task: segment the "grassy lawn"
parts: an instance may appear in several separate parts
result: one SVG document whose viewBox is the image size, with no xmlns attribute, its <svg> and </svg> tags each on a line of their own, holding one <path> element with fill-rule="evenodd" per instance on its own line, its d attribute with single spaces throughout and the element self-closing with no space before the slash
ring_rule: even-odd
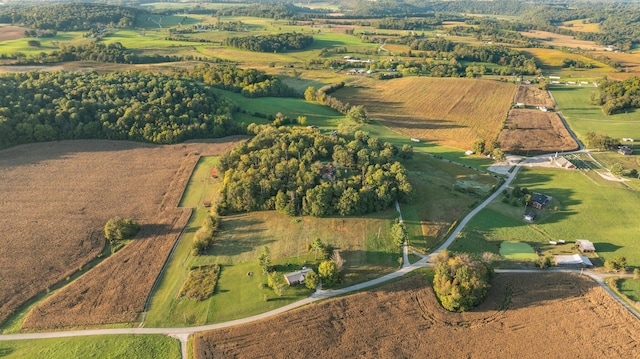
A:
<svg viewBox="0 0 640 359">
<path fill-rule="evenodd" d="M 500 255 L 508 259 L 517 260 L 535 260 L 537 257 L 537 255 L 529 244 L 521 242 L 505 241 L 500 244 Z"/>
<path fill-rule="evenodd" d="M 551 89 L 553 95 L 557 102 L 559 110 L 563 113 L 567 121 L 574 132 L 583 139 L 587 132 L 603 133 L 618 139 L 628 137 L 636 139 L 640 139 L 640 116 L 638 110 L 631 110 L 627 113 L 618 114 L 607 116 L 604 114 L 599 106 L 591 105 L 589 94 L 597 89 L 593 87 L 574 87 L 552 86 Z"/>
<path fill-rule="evenodd" d="M 30 358 L 37 359 L 41 358 L 56 359 L 79 358 L 134 358 L 173 359 L 180 358 L 180 344 L 178 340 L 161 335 L 110 335 L 108 336 L 93 336 L 34 340 L 0 341 L 0 357 L 10 359 L 15 358 L 25 359 Z"/>
<path fill-rule="evenodd" d="M 204 199 L 214 201 L 221 179 L 211 179 L 209 173 L 211 167 L 215 166 L 217 157 L 204 157 L 199 163 L 191 178 L 181 201 L 181 206 L 197 208 L 153 296 L 146 320 L 147 326 L 185 326 L 226 321 L 256 314 L 277 308 L 308 296 L 311 292 L 303 287 L 288 287 L 282 297 L 277 297 L 272 290 L 264 285 L 267 281 L 256 261 L 262 246 L 269 246 L 273 262 L 279 272 L 294 271 L 304 265 L 315 267 L 318 263 L 312 254 L 306 252 L 306 243 L 317 237 L 336 248 L 345 262 L 343 270 L 345 286 L 371 279 L 392 271 L 398 267 L 399 249 L 393 246 L 388 233 L 396 212 L 392 210 L 360 218 L 336 218 L 288 217 L 274 211 L 268 211 L 222 217 L 221 231 L 206 255 L 193 256 L 191 252 L 192 239 L 208 210 L 201 205 Z M 192 267 L 214 263 L 221 264 L 220 276 L 213 296 L 203 301 L 198 301 L 178 297 L 178 293 Z"/>
<path fill-rule="evenodd" d="M 630 266 L 640 266 L 640 245 L 635 238 L 635 229 L 640 223 L 640 209 L 637 205 L 640 195 L 615 182 L 607 181 L 596 175 L 586 175 L 579 171 L 570 171 L 551 169 L 536 169 L 522 168 L 513 184 L 554 197 L 552 201 L 539 215 L 534 224 L 528 224 L 521 219 L 525 208 L 521 206 L 516 207 L 503 203 L 499 197 L 472 220 L 452 246 L 450 250 L 477 253 L 485 251 L 498 253 L 499 243 L 505 240 L 525 242 L 542 253 L 562 254 L 575 253 L 571 247 L 576 239 L 588 239 L 594 243 L 598 255 L 604 259 L 612 259 L 620 255 L 626 256 Z M 549 245 L 548 241 L 566 240 L 566 245 Z"/>
<path fill-rule="evenodd" d="M 640 302 L 640 280 L 638 279 L 621 278 L 617 280 L 617 287 L 620 292 L 632 301 L 637 303 Z"/>
</svg>

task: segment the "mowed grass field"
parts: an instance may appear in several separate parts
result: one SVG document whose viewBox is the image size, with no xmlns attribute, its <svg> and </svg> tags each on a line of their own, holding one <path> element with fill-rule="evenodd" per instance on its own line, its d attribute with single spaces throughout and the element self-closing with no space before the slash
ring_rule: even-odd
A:
<svg viewBox="0 0 640 359">
<path fill-rule="evenodd" d="M 600 106 L 590 104 L 590 93 L 598 90 L 594 87 L 560 86 L 552 86 L 550 89 L 557 103 L 558 110 L 562 112 L 571 128 L 582 140 L 588 132 L 602 133 L 618 139 L 627 137 L 636 139 L 640 139 L 640 112 L 637 110 L 630 110 L 626 113 L 622 113 L 608 116 L 603 113 Z"/>
<path fill-rule="evenodd" d="M 543 253 L 576 253 L 569 247 L 578 239 L 588 239 L 594 243 L 598 255 L 606 260 L 625 255 L 630 266 L 640 266 L 640 244 L 636 239 L 635 229 L 640 225 L 640 208 L 637 204 L 640 199 L 638 192 L 630 190 L 620 183 L 608 181 L 596 175 L 588 176 L 580 171 L 571 171 L 556 169 L 522 168 L 512 184 L 554 197 L 552 203 L 540 213 L 534 224 L 528 224 L 521 219 L 525 209 L 522 205 L 515 207 L 501 202 L 500 197 L 473 218 L 463 233 L 452 245 L 451 250 L 467 251 L 479 253 L 486 251 L 496 252 L 500 242 L 506 240 L 529 243 Z M 568 244 L 555 246 L 547 244 L 551 241 L 565 240 Z"/>
<path fill-rule="evenodd" d="M 35 340 L 0 341 L 0 357 L 8 359 L 38 359 L 42 358 L 55 359 L 82 358 L 126 358 L 171 359 L 180 358 L 180 343 L 175 339 L 162 335 L 112 335 L 108 336 L 93 336 L 66 338 L 58 338 Z"/>
<path fill-rule="evenodd" d="M 202 204 L 203 200 L 215 201 L 222 180 L 211 178 L 209 170 L 217 164 L 216 157 L 203 157 L 192 175 L 181 202 L 181 206 L 195 209 L 195 213 L 185 231 L 153 296 L 146 322 L 147 326 L 187 326 L 226 321 L 253 315 L 280 307 L 310 295 L 310 291 L 302 286 L 287 288 L 283 297 L 278 297 L 266 285 L 267 279 L 258 265 L 257 258 L 263 246 L 269 246 L 273 262 L 281 272 L 293 271 L 305 265 L 317 265 L 314 255 L 306 251 L 306 244 L 317 237 L 338 249 L 344 261 L 344 286 L 374 278 L 398 267 L 399 250 L 390 243 L 389 231 L 392 221 L 398 214 L 392 210 L 360 218 L 334 218 L 288 217 L 274 211 L 259 212 L 222 217 L 221 231 L 206 255 L 194 256 L 190 253 L 193 236 L 208 212 Z M 178 297 L 178 293 L 191 267 L 213 263 L 221 264 L 220 278 L 213 296 L 201 302 Z"/>
<path fill-rule="evenodd" d="M 495 138 L 502 126 L 517 89 L 515 85 L 496 81 L 446 78 L 408 77 L 384 81 L 364 79 L 335 92 L 334 96 L 349 104 L 363 105 L 371 116 L 382 124 L 405 136 L 441 145 L 464 149 L 469 149 L 475 140 L 484 139 L 488 143 Z"/>
</svg>

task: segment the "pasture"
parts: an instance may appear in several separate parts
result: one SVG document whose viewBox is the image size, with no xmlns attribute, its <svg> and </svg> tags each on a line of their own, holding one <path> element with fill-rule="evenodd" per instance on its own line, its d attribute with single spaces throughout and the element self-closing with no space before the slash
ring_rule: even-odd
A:
<svg viewBox="0 0 640 359">
<path fill-rule="evenodd" d="M 600 107 L 590 103 L 590 93 L 598 89 L 591 87 L 587 87 L 551 86 L 551 92 L 556 100 L 559 112 L 561 111 L 571 128 L 579 137 L 584 138 L 585 134 L 589 132 L 602 133 L 618 139 L 627 137 L 636 139 L 640 139 L 640 119 L 638 110 L 630 110 L 626 113 L 622 113 L 608 116 L 603 113 Z"/>
<path fill-rule="evenodd" d="M 250 324 L 197 334 L 194 338 L 193 358 L 278 356 L 289 357 L 350 357 L 357 353 L 364 357 L 415 357 L 417 352 L 422 357 L 502 357 L 506 356 L 524 358 L 565 356 L 580 357 L 587 353 L 596 357 L 618 357 L 622 353 L 635 353 L 640 336 L 640 322 L 593 281 L 583 276 L 561 273 L 535 273 L 525 274 L 499 273 L 493 278 L 487 299 L 477 309 L 464 313 L 450 313 L 441 307 L 434 294 L 426 272 L 420 272 L 407 278 L 366 291 L 317 303 L 268 319 Z M 589 332 L 589 340 L 585 340 L 584 332 Z M 285 341 L 278 337 L 290 338 Z"/>
<path fill-rule="evenodd" d="M 570 245 L 577 239 L 588 239 L 595 244 L 597 255 L 606 260 L 622 255 L 626 257 L 630 266 L 640 266 L 640 246 L 635 239 L 634 231 L 629 229 L 640 225 L 640 208 L 636 205 L 640 199 L 638 192 L 630 190 L 618 182 L 608 181 L 596 175 L 586 175 L 582 172 L 558 169 L 522 168 L 512 184 L 554 197 L 552 202 L 540 214 L 533 224 L 526 223 L 521 219 L 525 209 L 521 204 L 517 208 L 503 202 L 498 198 L 471 220 L 468 226 L 452 246 L 452 250 L 480 253 L 486 250 L 495 253 L 499 242 L 507 240 L 529 243 L 543 253 L 559 254 L 570 250 Z M 567 244 L 563 246 L 548 245 L 548 241 L 566 240 Z"/>
<path fill-rule="evenodd" d="M 346 103 L 363 105 L 375 120 L 406 137 L 415 138 L 440 145 L 468 150 L 477 139 L 484 139 L 488 143 L 495 138 L 501 128 L 516 91 L 516 85 L 494 81 L 447 78 L 408 77 L 384 81 L 376 81 L 364 78 L 336 92 L 334 96 Z"/>
<path fill-rule="evenodd" d="M 398 214 L 393 210 L 360 218 L 334 218 L 288 217 L 274 211 L 256 212 L 222 217 L 221 230 L 206 255 L 192 256 L 190 252 L 193 235 L 200 225 L 208 210 L 202 206 L 203 199 L 215 201 L 222 178 L 212 179 L 208 172 L 216 163 L 216 157 L 203 157 L 189 180 L 180 206 L 195 208 L 195 214 L 186 228 L 162 278 L 157 289 L 153 294 L 149 312 L 146 319 L 149 326 L 184 326 L 218 322 L 241 318 L 274 309 L 308 296 L 311 292 L 303 287 L 291 287 L 286 289 L 284 296 L 278 298 L 266 284 L 266 277 L 258 265 L 257 258 L 263 246 L 269 246 L 273 262 L 281 272 L 293 271 L 304 265 L 317 265 L 314 255 L 306 251 L 306 243 L 318 237 L 325 243 L 333 245 L 345 261 L 343 286 L 373 278 L 396 268 L 398 264 L 399 250 L 392 245 L 388 234 L 392 219 Z M 221 265 L 220 276 L 214 296 L 199 302 L 184 298 L 179 298 L 178 293 L 191 267 L 215 263 Z"/>
<path fill-rule="evenodd" d="M 59 338 L 32 340 L 0 341 L 0 357 L 10 359 L 37 359 L 41 358 L 56 359 L 81 358 L 100 358 L 104 356 L 122 358 L 174 359 L 180 357 L 180 343 L 175 339 L 162 335 L 111 335 L 107 336 L 91 336 L 67 338 Z"/>
</svg>

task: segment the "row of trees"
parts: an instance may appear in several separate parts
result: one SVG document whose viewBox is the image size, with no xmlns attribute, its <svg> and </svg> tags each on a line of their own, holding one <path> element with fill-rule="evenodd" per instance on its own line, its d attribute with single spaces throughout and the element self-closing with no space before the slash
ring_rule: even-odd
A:
<svg viewBox="0 0 640 359">
<path fill-rule="evenodd" d="M 213 242 L 217 233 L 218 233 L 220 229 L 221 219 L 215 214 L 213 213 L 205 218 L 201 227 L 195 234 L 193 239 L 192 248 L 192 255 L 198 255 L 206 253 L 209 247 Z"/>
<path fill-rule="evenodd" d="M 136 17 L 141 11 L 136 9 L 110 5 L 82 2 L 84 3 L 64 3 L 49 5 L 39 5 L 20 7 L 10 7 L 0 10 L 0 23 L 9 23 L 31 28 L 43 30 L 72 31 L 81 31 L 88 30 L 96 26 L 97 23 L 104 24 L 111 24 L 121 27 L 130 27 L 134 24 Z"/>
<path fill-rule="evenodd" d="M 295 128 L 249 125 L 249 131 L 255 133 L 255 137 L 221 157 L 219 168 L 225 172 L 220 202 L 217 207 L 220 214 L 248 211 L 275 209 L 291 215 L 303 214 L 321 217 L 332 215 L 359 215 L 388 208 L 397 200 L 405 201 L 412 191 L 404 167 L 394 159 L 411 151 L 410 146 L 401 150 L 389 143 L 383 143 L 361 131 L 356 132 L 355 138 L 350 139 L 337 134 L 325 135 L 316 130 L 305 128 Z"/>
<path fill-rule="evenodd" d="M 23 143 L 68 139 L 122 139 L 165 144 L 178 142 L 194 138 L 220 137 L 245 132 L 232 119 L 233 103 L 216 95 L 213 89 L 193 79 L 131 71 L 100 74 L 94 72 L 84 73 L 58 72 L 36 72 L 5 74 L 0 77 L 0 148 Z"/>
<path fill-rule="evenodd" d="M 305 49 L 313 43 L 313 36 L 295 33 L 282 33 L 284 34 L 262 35 L 242 37 L 233 37 L 225 39 L 224 44 L 227 46 L 232 46 L 240 49 L 259 52 L 277 52 L 289 50 L 298 50 Z"/>
</svg>

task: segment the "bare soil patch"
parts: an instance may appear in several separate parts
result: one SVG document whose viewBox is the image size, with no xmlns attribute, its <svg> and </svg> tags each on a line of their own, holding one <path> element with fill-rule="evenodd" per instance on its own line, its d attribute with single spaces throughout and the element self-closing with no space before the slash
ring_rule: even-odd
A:
<svg viewBox="0 0 640 359">
<path fill-rule="evenodd" d="M 553 112 L 543 112 L 539 110 L 523 109 L 513 109 L 509 113 L 505 128 L 500 133 L 498 139 L 503 150 L 510 153 L 533 155 L 558 151 L 569 151 L 578 149 L 578 145 L 568 131 L 557 113 Z"/>
<path fill-rule="evenodd" d="M 497 135 L 514 97 L 517 88 L 511 84 L 503 83 L 498 81 L 448 78 L 408 77 L 384 81 L 376 81 L 364 79 L 354 86 L 349 86 L 337 91 L 334 95 L 345 103 L 363 105 L 371 116 L 393 130 L 409 137 L 467 150 L 478 139 L 484 139 L 488 143 Z"/>
<path fill-rule="evenodd" d="M 170 146 L 161 146 L 119 141 L 61 141 L 18 146 L 0 152 L 0 225 L 0 297 L 0 321 L 4 320 L 22 303 L 73 273 L 97 255 L 104 248 L 103 227 L 109 218 L 117 215 L 138 221 L 143 228 L 132 243 L 51 298 L 29 318 L 29 326 L 38 327 L 41 320 L 55 326 L 70 323 L 102 322 L 107 317 L 119 320 L 125 317 L 121 311 L 127 311 L 126 318 L 134 318 L 167 253 L 190 214 L 176 207 L 191 171 L 200 154 L 217 154 L 232 147 L 240 138 L 235 138 L 213 143 L 193 143 Z M 73 288 L 86 284 L 92 291 L 79 294 Z"/>
<path fill-rule="evenodd" d="M 526 106 L 530 106 L 534 107 L 543 106 L 549 108 L 555 108 L 555 103 L 551 98 L 548 92 L 537 87 L 528 85 L 520 85 L 516 93 L 515 100 L 516 103 L 522 103 Z"/>
<path fill-rule="evenodd" d="M 0 41 L 4 41 L 13 40 L 19 39 L 25 37 L 25 31 L 28 30 L 27 28 L 15 26 L 8 25 L 6 26 L 0 26 Z"/>
<path fill-rule="evenodd" d="M 566 273 L 505 274 L 496 274 L 487 300 L 474 311 L 460 314 L 447 312 L 439 305 L 427 280 L 420 274 L 377 289 L 311 305 L 261 322 L 197 334 L 194 341 L 195 358 L 315 357 L 406 358 L 460 358 L 629 357 L 640 350 L 640 322 L 596 284 L 588 278 Z"/>
</svg>

